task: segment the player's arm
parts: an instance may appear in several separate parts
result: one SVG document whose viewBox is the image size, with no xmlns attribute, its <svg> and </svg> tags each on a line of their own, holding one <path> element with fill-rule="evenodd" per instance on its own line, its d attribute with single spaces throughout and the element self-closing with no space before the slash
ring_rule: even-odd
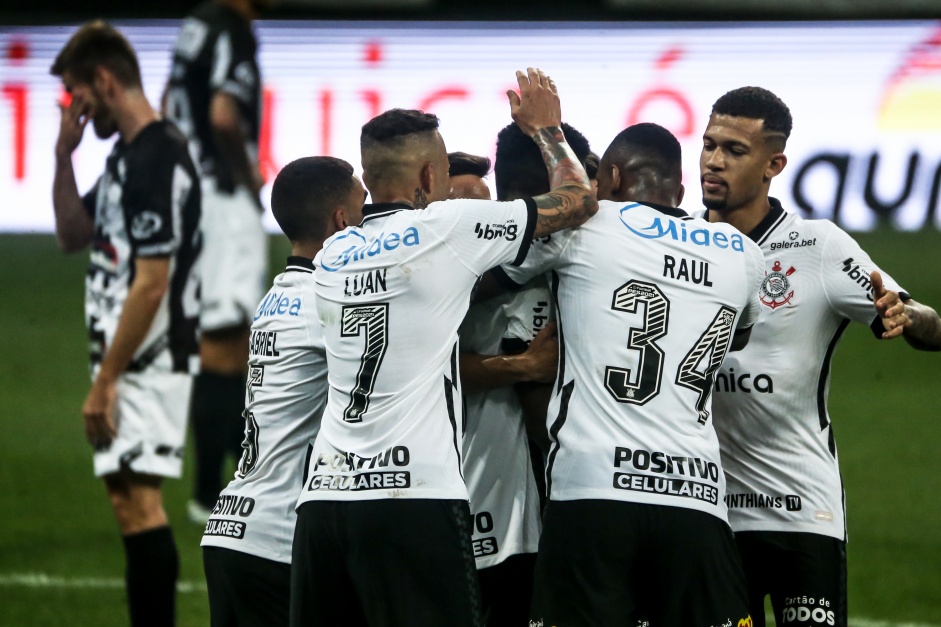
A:
<svg viewBox="0 0 941 627">
<path fill-rule="evenodd" d="M 55 147 L 55 168 L 53 184 L 53 203 L 57 238 L 60 248 L 67 253 L 73 253 L 84 249 L 91 242 L 94 231 L 94 221 L 85 208 L 77 187 L 72 161 L 72 154 L 80 143 L 88 117 L 83 114 L 80 103 L 75 98 L 69 106 L 59 105 L 61 116 L 59 133 Z"/>
<path fill-rule="evenodd" d="M 873 290 L 873 302 L 885 332 L 881 335 L 883 339 L 891 339 L 901 336 L 915 349 L 929 351 L 941 351 L 941 319 L 935 309 L 910 299 L 904 302 L 899 293 L 885 289 L 881 274 L 877 271 L 873 271 L 870 276 Z"/>
<path fill-rule="evenodd" d="M 517 78 L 520 90 L 519 96 L 511 90 L 507 92 L 511 106 L 511 115 L 521 130 L 531 137 L 540 148 L 549 173 L 551 192 L 535 197 L 537 216 L 534 237 L 540 238 L 560 230 L 580 225 L 597 212 L 598 204 L 592 193 L 591 184 L 584 169 L 565 140 L 561 127 L 561 109 L 559 97 L 554 82 L 539 70 L 528 68 L 528 75 L 518 71 Z"/>
<path fill-rule="evenodd" d="M 235 97 L 228 93 L 217 90 L 211 98 L 209 110 L 209 119 L 219 158 L 224 160 L 236 184 L 243 186 L 257 197 L 264 183 L 257 168 L 253 165 L 246 149 L 246 138 L 241 121 L 241 114 Z"/>
<path fill-rule="evenodd" d="M 113 419 L 117 379 L 126 369 L 147 335 L 162 300 L 168 288 L 170 257 L 139 258 L 135 260 L 134 277 L 124 304 L 113 341 L 104 355 L 94 382 L 83 407 L 87 439 L 95 447 L 108 445 L 117 434 Z"/>
<path fill-rule="evenodd" d="M 491 356 L 466 353 L 460 355 L 460 366 L 462 390 L 465 396 L 486 391 L 491 389 L 509 386 L 523 382 L 532 382 L 551 383 L 555 378 L 558 359 L 558 345 L 555 335 L 555 323 L 550 323 L 537 334 L 525 351 L 518 354 L 498 355 Z"/>
</svg>

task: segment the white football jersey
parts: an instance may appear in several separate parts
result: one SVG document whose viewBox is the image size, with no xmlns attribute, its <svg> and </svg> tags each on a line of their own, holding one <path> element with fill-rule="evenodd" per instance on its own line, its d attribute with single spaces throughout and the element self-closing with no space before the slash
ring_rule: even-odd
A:
<svg viewBox="0 0 941 627">
<path fill-rule="evenodd" d="M 750 327 L 758 313 L 757 290 L 762 277 L 760 249 L 733 228 L 692 218 L 680 210 L 643 204 L 602 201 L 598 213 L 581 227 L 536 242 L 522 269 L 503 268 L 517 283 L 553 268 L 552 288 L 555 294 L 561 347 L 559 373 L 548 422 L 552 444 L 547 464 L 547 485 L 552 500 L 603 499 L 682 507 L 703 511 L 725 520 L 725 478 L 721 469 L 718 440 L 711 419 L 711 395 L 716 371 L 729 348 L 736 328 Z"/>
<path fill-rule="evenodd" d="M 255 313 L 250 335 L 245 417 L 246 423 L 244 449 L 235 477 L 222 492 L 206 526 L 201 545 L 228 548 L 279 562 L 290 563 L 296 515 L 295 504 L 303 482 L 305 464 L 311 443 L 318 431 L 327 395 L 327 364 L 322 330 L 316 309 L 314 267 L 310 259 L 290 256 L 285 272 L 276 277 L 272 286 Z"/>
<path fill-rule="evenodd" d="M 493 566 L 516 554 L 537 552 L 541 524 L 540 502 L 530 457 L 529 444 L 518 396 L 512 386 L 493 389 L 464 397 L 466 427 L 463 468 L 474 522 L 473 547 L 478 569 Z M 553 317 L 550 294 L 545 278 L 539 277 L 520 292 L 506 294 L 472 306 L 460 328 L 461 352 L 484 355 L 498 355 L 527 344 Z"/>
<path fill-rule="evenodd" d="M 714 399 L 715 425 L 719 434 L 727 480 L 727 501 L 730 523 L 735 531 L 780 531 L 809 532 L 845 539 L 845 525 L 843 494 L 836 447 L 827 407 L 831 358 L 850 320 L 882 328 L 873 305 L 869 276 L 872 269 L 881 271 L 886 289 L 900 291 L 898 284 L 876 266 L 852 238 L 828 220 L 807 220 L 784 211 L 774 198 L 770 214 L 748 236 L 760 245 L 765 260 L 764 279 L 760 287 L 761 312 L 746 349 L 729 355 L 716 378 Z"/>
<path fill-rule="evenodd" d="M 395 498 L 468 499 L 461 471 L 461 454 L 464 429 L 458 371 L 458 329 L 468 309 L 471 291 L 482 273 L 499 264 L 521 261 L 529 249 L 537 215 L 532 199 L 509 202 L 454 200 L 433 203 L 421 211 L 402 204 L 367 205 L 363 222 L 328 239 L 315 261 L 319 317 L 324 327 L 329 387 L 327 405 L 299 503 L 313 500 L 365 500 Z"/>
</svg>

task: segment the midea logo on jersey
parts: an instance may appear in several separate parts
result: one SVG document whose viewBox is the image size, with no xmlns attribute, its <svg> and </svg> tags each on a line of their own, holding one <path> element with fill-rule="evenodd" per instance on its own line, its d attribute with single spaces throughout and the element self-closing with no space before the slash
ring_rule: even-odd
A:
<svg viewBox="0 0 941 627">
<path fill-rule="evenodd" d="M 636 229 L 627 222 L 625 215 L 628 211 L 638 207 L 644 207 L 639 203 L 634 203 L 623 207 L 620 211 L 620 218 L 623 224 L 633 233 L 645 239 L 657 239 L 669 236 L 673 240 L 705 247 L 714 246 L 721 249 L 730 249 L 743 253 L 743 237 L 739 234 L 726 235 L 723 231 L 703 229 L 687 230 L 686 221 L 673 220 L 668 217 L 656 217 L 650 225 L 641 229 Z"/>
<path fill-rule="evenodd" d="M 401 246 L 416 246 L 420 243 L 418 230 L 414 227 L 409 227 L 402 234 L 396 233 L 381 233 L 371 241 L 355 230 L 344 233 L 334 238 L 323 252 L 321 259 L 321 267 L 328 272 L 335 272 L 343 268 L 350 263 L 356 262 L 368 257 L 374 257 L 381 254 L 385 251 L 391 251 Z"/>
</svg>

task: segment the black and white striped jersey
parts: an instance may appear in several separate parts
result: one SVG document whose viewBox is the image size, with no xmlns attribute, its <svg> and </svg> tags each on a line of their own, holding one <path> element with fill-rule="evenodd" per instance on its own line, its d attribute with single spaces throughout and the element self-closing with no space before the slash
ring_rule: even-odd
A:
<svg viewBox="0 0 941 627">
<path fill-rule="evenodd" d="M 134 276 L 136 259 L 144 257 L 171 257 L 169 287 L 146 336 L 128 368 L 132 373 L 151 368 L 166 372 L 196 372 L 198 368 L 197 334 L 199 295 L 196 266 L 201 246 L 200 229 L 200 192 L 196 169 L 188 153 L 185 139 L 172 123 L 163 120 L 153 122 L 141 130 L 129 144 L 117 141 L 106 161 L 105 171 L 82 201 L 95 223 L 89 267 L 86 278 L 86 321 L 89 332 L 91 365 L 96 368 L 111 344 Z"/>
<path fill-rule="evenodd" d="M 222 92 L 234 97 L 240 111 L 247 151 L 251 158 L 257 159 L 261 114 L 261 78 L 256 58 L 257 42 L 250 23 L 233 10 L 211 0 L 202 4 L 183 22 L 174 50 L 165 106 L 167 116 L 176 123 L 189 139 L 192 152 L 202 173 L 212 176 L 221 191 L 232 192 L 234 183 L 225 161 L 218 155 L 209 118 L 210 102 L 215 92 Z"/>
<path fill-rule="evenodd" d="M 548 494 L 552 500 L 603 499 L 681 507 L 703 511 L 725 520 L 725 482 L 713 420 L 711 399 L 716 371 L 729 349 L 736 329 L 750 326 L 757 316 L 762 257 L 759 248 L 730 226 L 691 218 L 680 210 L 637 203 L 599 202 L 599 212 L 580 227 L 537 241 L 522 267 L 502 269 L 518 284 L 546 271 L 552 271 L 552 287 L 556 301 L 560 342 L 559 372 L 547 422 L 552 443 L 547 465 Z"/>
</svg>

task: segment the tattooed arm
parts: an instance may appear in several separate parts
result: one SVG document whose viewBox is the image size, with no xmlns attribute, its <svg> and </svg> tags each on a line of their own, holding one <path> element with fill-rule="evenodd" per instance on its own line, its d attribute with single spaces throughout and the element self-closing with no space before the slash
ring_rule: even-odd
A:
<svg viewBox="0 0 941 627">
<path fill-rule="evenodd" d="M 537 208 L 537 222 L 534 237 L 541 237 L 563 229 L 578 226 L 596 213 L 598 206 L 585 170 L 566 142 L 561 127 L 561 114 L 560 101 L 554 82 L 539 69 L 528 68 L 528 74 L 517 72 L 520 95 L 512 91 L 507 92 L 510 100 L 512 117 L 522 131 L 532 137 L 539 147 L 549 172 L 551 192 L 535 197 Z"/>
</svg>

